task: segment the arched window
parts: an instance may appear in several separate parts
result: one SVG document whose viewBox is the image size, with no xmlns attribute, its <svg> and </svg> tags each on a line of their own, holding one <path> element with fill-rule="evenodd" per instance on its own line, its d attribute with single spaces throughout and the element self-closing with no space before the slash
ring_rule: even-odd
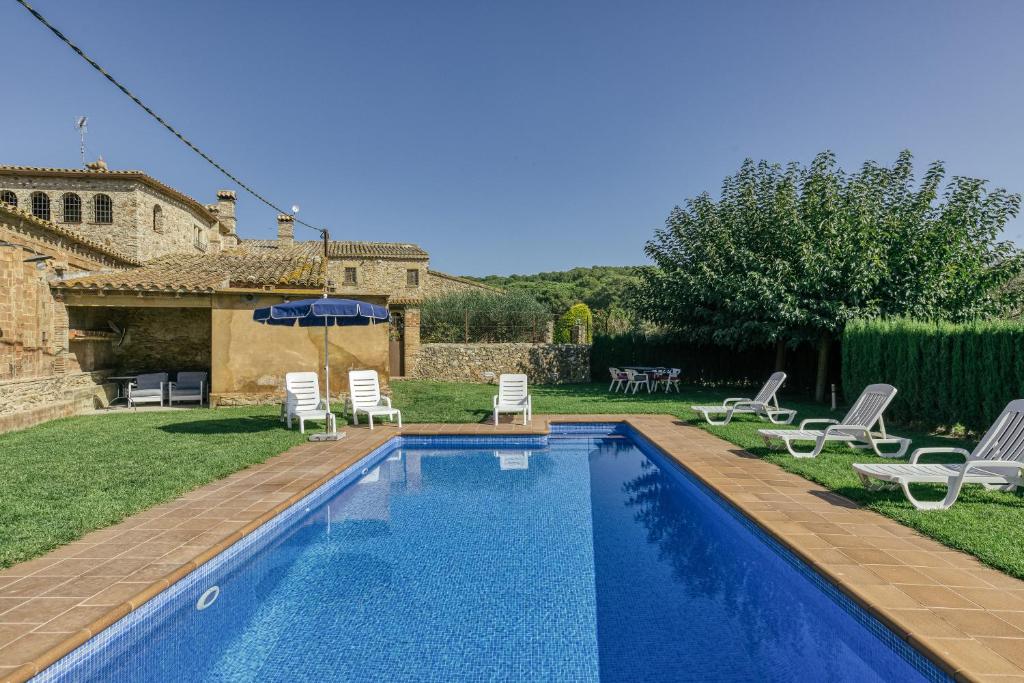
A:
<svg viewBox="0 0 1024 683">
<path fill-rule="evenodd" d="M 94 222 L 100 224 L 109 224 L 113 222 L 112 200 L 108 195 L 102 194 L 97 194 L 94 198 Z"/>
<path fill-rule="evenodd" d="M 82 219 L 82 211 L 81 198 L 76 193 L 65 193 L 63 196 L 63 220 L 67 223 L 80 223 Z"/>
<path fill-rule="evenodd" d="M 160 205 L 154 205 L 152 215 L 152 229 L 157 233 L 163 232 L 163 228 L 162 209 Z"/>
<path fill-rule="evenodd" d="M 2 190 L 0 193 L 0 202 L 6 203 L 12 206 L 17 207 L 18 203 L 17 195 L 13 191 L 9 190 Z"/>
<path fill-rule="evenodd" d="M 50 200 L 47 194 L 38 191 L 31 194 L 31 208 L 32 214 L 38 218 L 49 221 L 51 217 L 50 210 Z"/>
</svg>

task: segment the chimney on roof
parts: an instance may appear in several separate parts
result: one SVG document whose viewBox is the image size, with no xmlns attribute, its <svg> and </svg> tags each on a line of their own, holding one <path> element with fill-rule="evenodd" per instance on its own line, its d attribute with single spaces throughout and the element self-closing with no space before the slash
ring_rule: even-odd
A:
<svg viewBox="0 0 1024 683">
<path fill-rule="evenodd" d="M 277 216 L 278 230 L 278 241 L 283 242 L 290 243 L 294 241 L 294 217 L 287 214 L 280 214 Z"/>
<path fill-rule="evenodd" d="M 236 217 L 235 213 L 236 197 L 236 192 L 229 190 L 219 190 L 217 193 L 217 211 L 216 216 L 221 226 L 221 232 L 230 235 L 236 235 Z"/>
</svg>

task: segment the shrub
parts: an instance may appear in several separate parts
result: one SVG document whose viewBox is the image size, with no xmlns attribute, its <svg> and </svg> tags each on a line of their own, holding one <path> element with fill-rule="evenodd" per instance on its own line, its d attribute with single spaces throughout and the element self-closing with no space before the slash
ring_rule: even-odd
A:
<svg viewBox="0 0 1024 683">
<path fill-rule="evenodd" d="M 477 290 L 466 290 L 426 300 L 421 307 L 421 339 L 425 342 L 494 342 L 539 341 L 543 336 L 549 315 L 545 307 L 529 295 L 519 292 L 500 293 Z"/>
<path fill-rule="evenodd" d="M 570 307 L 555 324 L 554 343 L 572 343 L 572 329 L 578 325 L 584 327 L 584 343 L 592 343 L 593 317 L 589 307 L 584 303 L 577 303 Z"/>
<path fill-rule="evenodd" d="M 882 382 L 893 384 L 899 392 L 887 412 L 892 419 L 907 422 L 948 425 L 961 424 L 976 430 L 987 428 L 1010 400 L 1024 396 L 1024 322 L 994 320 L 959 324 L 900 319 L 855 320 L 847 326 L 843 339 L 843 384 L 847 399 L 854 397 L 868 384 Z"/>
</svg>

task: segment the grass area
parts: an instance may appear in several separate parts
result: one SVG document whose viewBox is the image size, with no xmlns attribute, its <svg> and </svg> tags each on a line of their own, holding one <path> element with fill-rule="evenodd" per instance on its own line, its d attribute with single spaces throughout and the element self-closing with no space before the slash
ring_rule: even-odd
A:
<svg viewBox="0 0 1024 683">
<path fill-rule="evenodd" d="M 56 420 L 22 431 L 0 435 L 0 568 L 40 555 L 92 531 L 113 524 L 132 514 L 181 495 L 197 487 L 264 460 L 302 441 L 297 430 L 290 432 L 281 428 L 275 407 L 221 409 L 216 411 L 124 412 Z"/>
<path fill-rule="evenodd" d="M 989 565 L 1024 580 L 1024 497 L 1019 493 L 988 491 L 979 486 L 966 486 L 956 504 L 947 511 L 916 511 L 898 491 L 872 492 L 864 488 L 850 466 L 855 462 L 881 461 L 864 451 L 854 451 L 841 445 L 831 445 L 819 458 L 799 459 L 766 448 L 756 431 L 766 424 L 750 416 L 737 417 L 729 426 L 708 426 L 687 408 L 693 404 L 718 402 L 727 395 L 749 395 L 751 390 L 722 390 L 683 386 L 680 394 L 608 394 L 606 385 L 532 386 L 535 413 L 585 414 L 590 413 L 632 414 L 661 413 L 674 415 L 745 449 L 755 455 L 839 493 L 871 509 L 904 523 L 951 547 L 971 553 Z M 477 422 L 487 417 L 496 386 L 407 380 L 393 383 L 394 399 L 407 422 Z M 893 425 L 893 432 L 913 439 L 913 446 L 954 445 L 973 449 L 974 443 L 942 437 Z M 822 405 L 788 399 L 782 403 L 799 411 L 798 420 L 813 417 L 842 417 L 842 409 L 835 414 Z M 941 498 L 942 488 L 921 486 L 921 498 Z"/>
<path fill-rule="evenodd" d="M 274 407 L 220 409 L 216 411 L 127 412 L 62 419 L 0 437 L 0 568 L 29 559 L 128 516 L 275 455 L 304 440 L 296 431 L 282 430 Z M 1024 498 L 1020 494 L 988 491 L 976 486 L 966 487 L 955 506 L 947 511 L 920 512 L 913 509 L 898 492 L 871 492 L 862 487 L 849 464 L 875 459 L 864 452 L 831 445 L 819 458 L 800 460 L 766 449 L 755 431 L 766 424 L 746 415 L 721 428 L 704 424 L 688 408 L 690 404 L 716 402 L 737 391 L 683 386 L 681 394 L 608 394 L 604 384 L 532 388 L 535 413 L 592 414 L 664 413 L 679 417 L 776 464 L 914 528 L 947 545 L 973 554 L 989 565 L 1024 579 Z M 476 423 L 489 417 L 494 386 L 405 380 L 393 383 L 394 399 L 406 422 Z M 973 448 L 973 444 L 916 431 L 893 428 L 899 435 L 912 437 L 915 446 L 947 444 Z M 789 399 L 782 403 L 799 411 L 799 417 L 836 417 L 826 407 Z"/>
</svg>

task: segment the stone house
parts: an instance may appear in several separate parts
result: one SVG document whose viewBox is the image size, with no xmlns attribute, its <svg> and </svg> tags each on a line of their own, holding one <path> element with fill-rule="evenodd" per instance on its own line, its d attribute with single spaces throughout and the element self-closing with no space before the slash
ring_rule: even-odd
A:
<svg viewBox="0 0 1024 683">
<path fill-rule="evenodd" d="M 252 309 L 286 300 L 319 296 L 325 288 L 334 295 L 362 299 L 390 307 L 393 325 L 330 329 L 330 364 L 339 379 L 348 368 L 376 368 L 386 381 L 390 375 L 413 374 L 419 345 L 419 304 L 429 296 L 479 284 L 430 270 L 428 253 L 412 243 L 333 241 L 327 243 L 295 240 L 292 217 L 278 216 L 278 240 L 244 240 L 237 234 L 234 191 L 218 191 L 216 204 L 204 205 L 139 171 L 112 171 L 94 163 L 88 170 L 0 166 L 0 432 L 76 412 L 110 400 L 115 386 L 106 378 L 125 372 L 209 370 L 213 405 L 278 401 L 285 372 L 323 367 L 322 329 L 266 327 L 251 322 Z"/>
</svg>

